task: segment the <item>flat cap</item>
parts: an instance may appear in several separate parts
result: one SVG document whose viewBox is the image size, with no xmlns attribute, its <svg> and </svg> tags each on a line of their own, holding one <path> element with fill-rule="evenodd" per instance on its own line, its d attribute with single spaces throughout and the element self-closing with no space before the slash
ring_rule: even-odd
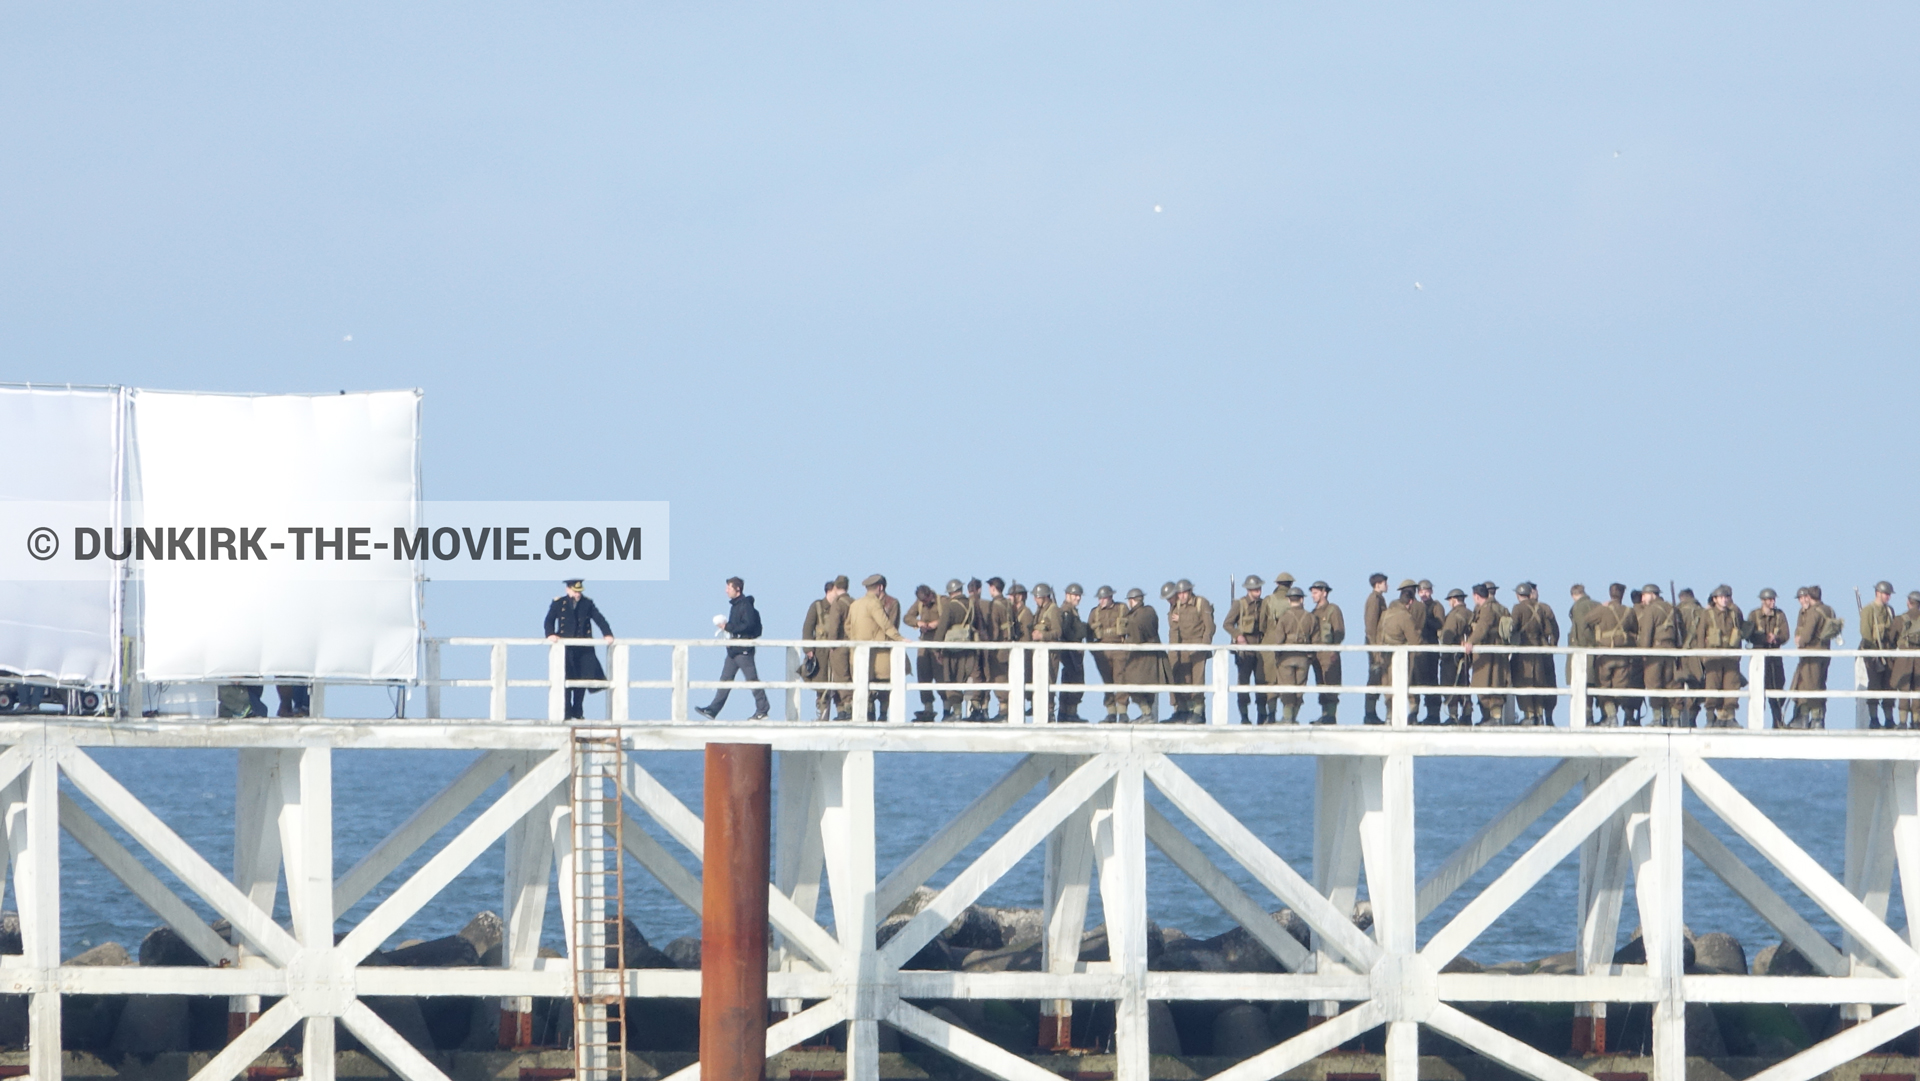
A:
<svg viewBox="0 0 1920 1081">
<path fill-rule="evenodd" d="M 1464 591 L 1458 588 L 1453 588 L 1446 593 L 1446 598 L 1451 600 L 1456 599 L 1462 600 L 1466 599 L 1467 595 Z"/>
<path fill-rule="evenodd" d="M 1076 582 L 1071 582 L 1066 587 L 1064 592 L 1068 595 L 1083 595 L 1083 590 L 1080 584 Z"/>
<path fill-rule="evenodd" d="M 1096 596 L 1099 598 L 1110 598 L 1114 596 L 1114 591 L 1112 587 L 1107 585 L 1102 585 L 1096 589 Z"/>
<path fill-rule="evenodd" d="M 1890 582 L 1883 580 L 1877 583 L 1875 587 L 1875 592 L 1891 595 L 1895 592 L 1894 588 Z"/>
<path fill-rule="evenodd" d="M 1399 584 L 1397 588 L 1404 591 L 1411 590 L 1415 590 L 1419 588 L 1418 584 L 1413 579 L 1403 579 Z"/>
<path fill-rule="evenodd" d="M 1731 586 L 1727 584 L 1721 584 L 1714 589 L 1710 594 L 1710 598 L 1725 596 L 1731 598 L 1733 594 Z"/>
<path fill-rule="evenodd" d="M 1329 584 L 1323 580 L 1316 580 L 1311 584 L 1310 589 L 1331 592 L 1331 588 Z"/>
<path fill-rule="evenodd" d="M 850 587 L 850 580 L 848 576 L 843 574 L 838 576 L 834 579 L 835 588 L 846 589 Z"/>
<path fill-rule="evenodd" d="M 958 578 L 948 579 L 945 589 L 949 593 L 960 592 L 963 588 L 963 583 Z"/>
<path fill-rule="evenodd" d="M 1049 584 L 1042 582 L 1035 585 L 1032 589 L 1032 595 L 1035 597 L 1041 597 L 1052 599 L 1054 596 L 1053 590 Z"/>
<path fill-rule="evenodd" d="M 1761 600 L 1777 599 L 1777 593 L 1773 588 L 1768 587 L 1762 589 L 1758 595 Z"/>
<path fill-rule="evenodd" d="M 1283 584 L 1292 584 L 1296 580 L 1292 574 L 1283 571 L 1275 576 L 1274 581 L 1276 585 Z"/>
<path fill-rule="evenodd" d="M 1130 588 L 1126 595 L 1127 599 L 1131 600 L 1140 599 L 1144 599 L 1145 595 L 1144 591 L 1138 587 Z"/>
<path fill-rule="evenodd" d="M 862 580 L 862 585 L 867 588 L 886 585 L 886 579 L 883 575 L 875 573 Z"/>
<path fill-rule="evenodd" d="M 1250 574 L 1244 580 L 1242 584 L 1244 589 L 1249 590 L 1255 590 L 1264 588 L 1264 582 L 1259 576 Z"/>
<path fill-rule="evenodd" d="M 1305 591 L 1296 586 L 1287 589 L 1287 597 L 1291 600 L 1303 599 L 1306 595 Z"/>
<path fill-rule="evenodd" d="M 1193 591 L 1193 584 L 1190 579 L 1182 578 L 1175 583 L 1175 593 L 1189 593 Z"/>
</svg>

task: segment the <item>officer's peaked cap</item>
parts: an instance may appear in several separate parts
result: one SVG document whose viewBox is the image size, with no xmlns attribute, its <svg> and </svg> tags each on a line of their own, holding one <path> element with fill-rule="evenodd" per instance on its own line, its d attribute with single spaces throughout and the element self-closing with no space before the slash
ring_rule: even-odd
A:
<svg viewBox="0 0 1920 1081">
<path fill-rule="evenodd" d="M 584 578 L 570 578 L 565 580 L 563 584 L 569 588 L 584 588 Z"/>
<path fill-rule="evenodd" d="M 862 583 L 865 588 L 872 588 L 878 586 L 883 586 L 887 583 L 884 576 L 876 573 L 865 578 Z"/>
</svg>

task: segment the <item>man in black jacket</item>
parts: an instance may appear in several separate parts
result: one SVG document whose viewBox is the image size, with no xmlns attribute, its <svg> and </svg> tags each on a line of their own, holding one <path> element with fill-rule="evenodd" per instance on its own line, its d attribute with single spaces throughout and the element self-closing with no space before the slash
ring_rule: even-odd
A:
<svg viewBox="0 0 1920 1081">
<path fill-rule="evenodd" d="M 544 632 L 550 643 L 565 639 L 589 638 L 596 624 L 607 644 L 611 645 L 614 640 L 609 624 L 591 599 L 583 596 L 584 580 L 575 578 L 565 581 L 566 592 L 552 601 L 544 622 Z M 567 646 L 565 652 L 565 679 L 570 680 L 606 680 L 605 673 L 592 646 Z M 590 689 L 568 687 L 566 691 L 565 719 L 584 719 L 584 698 Z"/>
<path fill-rule="evenodd" d="M 761 621 L 751 596 L 744 595 L 744 579 L 733 577 L 726 580 L 726 593 L 730 601 L 730 611 L 724 623 L 724 630 L 730 639 L 757 639 L 762 633 Z M 733 681 L 737 672 L 748 682 L 758 682 L 754 646 L 729 646 L 719 680 L 724 683 Z M 727 700 L 730 691 L 720 687 L 709 706 L 696 708 L 696 712 L 710 719 L 715 719 Z M 769 700 L 764 690 L 757 687 L 753 689 L 756 710 L 750 720 L 763 720 L 769 715 Z"/>
</svg>

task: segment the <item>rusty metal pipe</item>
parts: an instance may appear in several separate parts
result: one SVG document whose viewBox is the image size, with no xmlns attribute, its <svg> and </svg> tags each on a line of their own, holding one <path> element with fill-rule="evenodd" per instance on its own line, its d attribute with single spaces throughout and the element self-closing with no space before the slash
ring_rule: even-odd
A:
<svg viewBox="0 0 1920 1081">
<path fill-rule="evenodd" d="M 771 749 L 768 745 L 708 743 L 705 748 L 701 1015 L 699 1048 L 701 1081 L 761 1081 L 765 1073 L 767 1013 L 768 905 L 770 842 Z"/>
</svg>

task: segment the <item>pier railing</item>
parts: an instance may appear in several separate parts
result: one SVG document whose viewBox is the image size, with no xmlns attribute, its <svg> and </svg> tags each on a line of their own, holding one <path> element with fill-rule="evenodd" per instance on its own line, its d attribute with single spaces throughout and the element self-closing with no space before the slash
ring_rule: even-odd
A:
<svg viewBox="0 0 1920 1081">
<path fill-rule="evenodd" d="M 1444 646 L 1176 644 L 1091 644 L 909 641 L 905 642 L 693 639 L 574 639 L 453 637 L 427 640 L 424 679 L 427 718 L 564 720 L 567 688 L 606 692 L 606 702 L 592 707 L 595 720 L 690 722 L 696 692 L 779 692 L 785 696 L 787 720 L 803 719 L 804 693 L 840 691 L 851 695 L 853 717 L 867 717 L 869 702 L 885 699 L 890 722 L 906 722 L 913 712 L 909 697 L 920 692 L 975 694 L 1022 692 L 1031 697 L 1030 711 L 1012 711 L 1012 723 L 1048 723 L 1056 719 L 1051 695 L 1062 693 L 1197 694 L 1206 697 L 1208 724 L 1236 724 L 1235 701 L 1239 694 L 1361 694 L 1382 696 L 1389 725 L 1411 725 L 1422 698 L 1503 695 L 1548 698 L 1566 702 L 1565 727 L 1587 727 L 1593 702 L 1603 698 L 1737 700 L 1745 706 L 1744 727 L 1767 728 L 1770 701 L 1837 702 L 1920 698 L 1920 693 L 1854 686 L 1853 671 L 1861 659 L 1920 660 L 1920 652 L 1851 649 L 1658 649 L 1497 646 Z M 1746 662 L 1739 689 L 1602 687 L 1591 682 L 1598 658 L 1734 659 Z M 1095 653 L 1120 661 L 1139 652 L 1191 658 L 1194 683 L 1062 682 L 1055 661 L 1069 652 L 1085 658 L 1090 676 Z M 1237 682 L 1235 655 L 1340 655 L 1344 678 L 1338 683 L 1273 684 Z M 1554 686 L 1471 686 L 1466 677 L 1474 658 L 1550 657 Z M 1005 679 L 980 677 L 966 682 L 929 681 L 915 666 L 927 654 L 996 657 L 1007 666 Z M 726 682 L 698 676 L 719 671 L 726 648 L 757 646 L 759 659 L 783 668 L 783 678 Z M 1801 658 L 1827 662 L 1841 668 L 1813 688 L 1770 687 L 1761 666 L 1769 659 L 1783 663 L 1787 683 Z M 801 679 L 800 660 L 808 652 L 818 653 L 823 672 L 829 650 L 844 650 L 850 662 L 849 680 Z M 606 680 L 566 679 L 566 649 L 591 647 L 606 655 Z M 1422 683 L 1414 677 L 1419 657 L 1450 658 L 1459 663 L 1463 679 L 1450 684 Z M 446 690 L 486 690 L 486 713 L 446 712 Z M 510 690 L 543 690 L 544 709 L 531 715 L 512 711 Z M 446 678 L 450 661 L 485 656 L 486 677 Z M 539 676 L 511 676 L 512 660 L 544 652 L 545 672 Z M 636 708 L 636 692 L 665 692 L 664 706 Z M 1371 657 L 1385 665 L 1378 684 L 1365 682 Z M 887 654 L 889 676 L 874 679 L 874 658 Z M 1833 677 L 1850 685 L 1827 687 Z"/>
</svg>

